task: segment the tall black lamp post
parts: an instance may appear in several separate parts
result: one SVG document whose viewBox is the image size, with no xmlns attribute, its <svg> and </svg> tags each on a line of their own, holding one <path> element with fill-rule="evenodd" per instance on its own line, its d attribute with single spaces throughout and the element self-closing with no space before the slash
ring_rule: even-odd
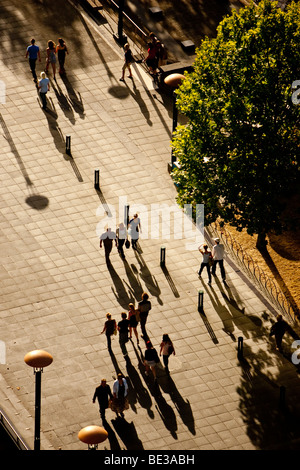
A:
<svg viewBox="0 0 300 470">
<path fill-rule="evenodd" d="M 34 450 L 40 450 L 40 438 L 41 404 L 41 376 L 43 369 L 52 363 L 53 357 L 48 352 L 41 350 L 35 350 L 26 354 L 24 358 L 25 363 L 30 366 L 34 369 L 35 379 L 35 420 L 34 443 Z"/>
<path fill-rule="evenodd" d="M 177 73 L 173 73 L 168 76 L 164 79 L 165 84 L 170 87 L 173 91 L 173 104 L 172 125 L 172 134 L 176 130 L 178 117 L 178 111 L 176 105 L 176 96 L 175 91 L 180 85 L 185 78 L 185 76 L 181 74 Z M 170 172 L 171 171 L 176 160 L 176 158 L 173 153 L 173 151 L 172 150 L 171 159 L 171 164 L 168 165 L 169 171 Z"/>
<path fill-rule="evenodd" d="M 120 44 L 124 45 L 127 41 L 127 37 L 124 35 L 123 34 L 123 14 L 124 10 L 125 0 L 119 0 L 118 21 L 118 30 L 117 35 L 114 35 L 115 40 Z"/>
</svg>

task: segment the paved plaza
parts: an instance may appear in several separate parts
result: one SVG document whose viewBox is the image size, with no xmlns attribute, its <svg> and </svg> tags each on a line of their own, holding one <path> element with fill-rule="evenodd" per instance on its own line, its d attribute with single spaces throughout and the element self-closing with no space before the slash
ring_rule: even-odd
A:
<svg viewBox="0 0 300 470">
<path fill-rule="evenodd" d="M 33 449 L 34 417 L 34 374 L 24 361 L 25 353 L 40 348 L 52 354 L 53 362 L 42 374 L 41 448 L 45 450 L 84 450 L 87 446 L 78 440 L 79 429 L 91 424 L 102 425 L 97 404 L 91 403 L 95 388 L 104 376 L 111 388 L 118 372 L 124 373 L 129 385 L 129 407 L 123 420 L 107 409 L 108 439 L 98 447 L 109 450 L 226 450 L 297 449 L 299 445 L 299 403 L 300 379 L 296 367 L 289 358 L 293 339 L 285 337 L 285 356 L 278 353 L 268 335 L 276 313 L 230 259 L 226 257 L 227 287 L 222 282 L 219 271 L 209 287 L 206 273 L 199 279 L 197 273 L 202 256 L 190 245 L 198 233 L 192 228 L 179 237 L 171 216 L 169 221 L 160 211 L 161 207 L 186 221 L 176 204 L 176 189 L 167 170 L 171 155 L 172 101 L 170 96 L 155 89 L 150 78 L 139 63 L 133 66 L 134 79 L 119 82 L 124 54 L 113 38 L 117 27 L 105 16 L 101 24 L 97 24 L 79 7 L 73 7 L 72 2 L 0 0 L 0 24 L 1 34 L 0 77 L 3 90 L 0 112 L 1 182 L 0 244 L 1 260 L 0 341 L 5 347 L 5 358 L 0 365 L 0 406 L 29 446 Z M 170 358 L 170 378 L 166 376 L 162 363 L 158 368 L 158 383 L 145 375 L 142 359 L 145 349 L 142 339 L 138 348 L 135 338 L 127 344 L 129 360 L 125 361 L 116 336 L 112 343 L 113 354 L 108 353 L 105 335 L 100 335 L 108 311 L 118 321 L 130 302 L 140 302 L 143 291 L 148 291 L 152 305 L 146 330 L 158 351 L 163 334 L 168 332 L 175 345 L 176 355 Z M 25 55 L 31 36 L 41 48 L 42 62 L 36 64 L 39 73 L 44 69 L 47 40 L 65 39 L 70 51 L 66 61 L 67 76 L 54 81 L 50 70 L 49 111 L 44 113 Z M 106 223 L 114 226 L 124 219 L 124 208 L 127 204 L 131 216 L 137 211 L 141 219 L 142 231 L 138 251 L 126 249 L 126 259 L 122 261 L 115 247 L 111 254 L 111 268 L 107 267 L 103 250 L 99 246 L 99 234 Z M 204 291 L 204 314 L 198 311 L 198 289 Z M 94 169 L 100 172 L 100 191 L 94 189 Z M 238 340 L 242 336 L 244 360 L 237 358 Z M 280 387 L 286 387 L 285 406 L 279 406 Z M 160 266 L 161 245 L 166 248 L 166 265 Z M 66 136 L 71 136 L 71 155 L 66 154 Z"/>
</svg>

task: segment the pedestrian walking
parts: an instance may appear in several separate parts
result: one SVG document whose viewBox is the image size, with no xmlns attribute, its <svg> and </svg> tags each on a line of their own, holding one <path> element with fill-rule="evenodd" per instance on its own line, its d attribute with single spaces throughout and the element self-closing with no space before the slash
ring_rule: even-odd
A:
<svg viewBox="0 0 300 470">
<path fill-rule="evenodd" d="M 36 66 L 36 62 L 38 58 L 41 63 L 41 59 L 39 47 L 35 44 L 35 40 L 33 37 L 30 41 L 31 45 L 27 47 L 27 49 L 25 57 L 30 59 L 29 60 L 29 64 L 33 79 L 34 82 L 37 83 Z"/>
<path fill-rule="evenodd" d="M 207 269 L 208 277 L 209 281 L 208 284 L 211 284 L 211 278 L 210 265 L 210 261 L 212 261 L 212 254 L 208 249 L 208 247 L 205 243 L 202 250 L 202 245 L 200 245 L 198 249 L 202 255 L 202 261 L 198 273 L 200 278 L 203 270 L 205 268 Z"/>
<path fill-rule="evenodd" d="M 69 52 L 65 42 L 62 38 L 59 38 L 58 40 L 58 44 L 56 48 L 56 51 L 59 64 L 59 73 L 60 75 L 64 75 L 65 73 L 65 66 L 64 68 L 65 62 L 66 54 L 69 54 Z"/>
<path fill-rule="evenodd" d="M 107 339 L 107 346 L 109 351 L 111 351 L 111 338 L 113 334 L 116 334 L 117 330 L 117 326 L 116 322 L 112 317 L 110 313 L 107 313 L 106 316 L 107 320 L 105 321 L 103 329 L 100 334 L 102 334 L 105 332 Z"/>
<path fill-rule="evenodd" d="M 48 46 L 46 50 L 47 57 L 46 58 L 46 62 L 45 71 L 48 75 L 49 64 L 51 64 L 53 73 L 53 77 L 55 81 L 56 65 L 56 47 L 55 43 L 51 40 L 49 40 L 47 44 L 48 44 Z"/>
<path fill-rule="evenodd" d="M 50 92 L 50 86 L 49 79 L 46 77 L 45 72 L 41 72 L 41 78 L 39 81 L 38 86 L 41 99 L 42 103 L 42 108 L 43 110 L 47 110 L 47 100 L 46 95 L 49 90 Z"/>
<path fill-rule="evenodd" d="M 137 248 L 137 242 L 139 238 L 139 234 L 141 231 L 141 224 L 140 217 L 139 219 L 137 212 L 129 222 L 128 224 L 129 232 L 131 239 L 132 248 L 136 250 Z"/>
<path fill-rule="evenodd" d="M 107 228 L 106 232 L 103 233 L 100 237 L 100 249 L 104 245 L 106 264 L 109 265 L 111 264 L 110 261 L 109 257 L 112 250 L 113 244 L 113 240 L 115 240 L 115 243 L 117 247 L 116 234 L 116 233 L 111 230 L 111 228 Z"/>
<path fill-rule="evenodd" d="M 215 245 L 213 246 L 212 253 L 213 260 L 212 273 L 215 277 L 216 271 L 216 267 L 218 263 L 219 265 L 223 282 L 226 283 L 226 276 L 224 266 L 224 259 L 223 261 L 224 255 L 224 245 L 220 243 L 220 239 L 215 237 L 214 242 L 215 240 Z"/>
<path fill-rule="evenodd" d="M 146 324 L 148 317 L 150 309 L 151 311 L 152 306 L 150 300 L 149 302 L 149 297 L 147 293 L 145 291 L 142 295 L 142 299 L 138 304 L 138 309 L 140 316 L 140 321 L 142 333 L 142 337 L 145 341 L 149 338 L 146 332 Z"/>
<path fill-rule="evenodd" d="M 158 67 L 160 67 L 167 64 L 167 60 L 168 56 L 167 50 L 164 44 L 157 40 L 156 45 L 157 49 L 158 61 Z"/>
<path fill-rule="evenodd" d="M 281 352 L 282 352 L 282 342 L 284 334 L 288 331 L 290 331 L 290 327 L 288 323 L 284 320 L 283 319 L 282 315 L 278 315 L 276 323 L 273 324 L 270 331 L 270 337 L 275 336 L 276 349 Z"/>
<path fill-rule="evenodd" d="M 124 358 L 128 358 L 128 353 L 127 351 L 126 344 L 129 340 L 129 327 L 130 323 L 125 312 L 122 312 L 121 315 L 122 319 L 118 324 L 119 338 L 119 342 Z"/>
<path fill-rule="evenodd" d="M 113 400 L 113 395 L 111 391 L 110 387 L 107 383 L 105 378 L 101 379 L 101 383 L 95 390 L 92 401 L 95 403 L 96 399 L 98 400 L 99 408 L 100 415 L 103 421 L 106 421 L 105 414 L 106 409 L 109 407 L 109 398 Z"/>
<path fill-rule="evenodd" d="M 139 344 L 138 332 L 137 331 L 138 321 L 137 316 L 137 314 L 139 318 L 139 311 L 135 310 L 134 304 L 130 302 L 129 307 L 128 315 L 129 323 L 129 328 L 130 340 L 132 337 L 132 330 L 133 330 L 137 340 L 137 344 Z"/>
<path fill-rule="evenodd" d="M 124 63 L 122 69 L 122 75 L 120 79 L 120 81 L 124 81 L 125 71 L 127 68 L 129 73 L 128 78 L 133 78 L 131 70 L 131 65 L 134 61 L 134 59 L 132 53 L 132 52 L 128 43 L 127 42 L 124 46 Z"/>
<path fill-rule="evenodd" d="M 156 76 L 157 72 L 158 61 L 157 52 L 158 54 L 157 49 L 153 42 L 148 42 L 147 47 L 147 57 L 142 62 L 146 63 L 149 69 L 150 73 L 154 76 Z"/>
<path fill-rule="evenodd" d="M 160 347 L 160 357 L 162 354 L 163 358 L 163 361 L 165 368 L 167 374 L 169 375 L 169 368 L 168 366 L 169 362 L 169 358 L 171 354 L 175 355 L 175 351 L 174 346 L 168 334 L 164 334 L 162 338 L 162 341 Z"/>
<path fill-rule="evenodd" d="M 124 224 L 122 223 L 120 223 L 116 231 L 117 245 L 118 251 L 122 259 L 124 259 L 126 258 L 124 252 L 124 244 L 127 239 L 127 230 Z"/>
<path fill-rule="evenodd" d="M 110 406 L 112 411 L 114 411 L 117 415 L 117 417 L 120 412 L 121 417 L 124 417 L 124 410 L 127 410 L 129 408 L 128 397 L 127 399 L 128 389 L 128 385 L 126 380 L 120 372 L 117 377 L 117 379 L 113 384 L 113 398 Z"/>
<path fill-rule="evenodd" d="M 150 375 L 149 374 L 150 368 L 152 372 L 154 377 L 154 380 L 157 381 L 156 366 L 158 362 L 159 364 L 159 359 L 158 354 L 156 350 L 153 346 L 151 342 L 152 341 L 147 341 L 146 345 L 146 349 L 144 358 L 144 363 L 146 371 L 145 372 L 146 376 Z"/>
</svg>

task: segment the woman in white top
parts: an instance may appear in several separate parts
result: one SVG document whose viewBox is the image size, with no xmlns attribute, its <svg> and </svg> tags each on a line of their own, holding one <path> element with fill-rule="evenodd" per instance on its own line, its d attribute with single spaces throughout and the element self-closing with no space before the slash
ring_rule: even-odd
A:
<svg viewBox="0 0 300 470">
<path fill-rule="evenodd" d="M 128 225 L 129 227 L 129 233 L 131 237 L 131 241 L 132 247 L 133 249 L 137 249 L 137 247 L 136 245 L 139 238 L 139 233 L 141 230 L 141 226 L 140 219 L 138 216 L 138 214 L 134 214 L 133 218 L 130 220 Z"/>
<path fill-rule="evenodd" d="M 125 416 L 124 415 L 123 411 L 128 409 L 129 405 L 127 397 L 128 391 L 128 385 L 126 379 L 121 375 L 123 374 L 119 373 L 117 379 L 113 384 L 113 398 L 110 404 L 110 408 L 118 415 L 119 412 L 123 418 Z"/>
<path fill-rule="evenodd" d="M 199 250 L 203 257 L 198 274 L 199 274 L 199 277 L 201 277 L 201 274 L 204 268 L 205 267 L 206 267 L 208 275 L 209 280 L 208 284 L 211 284 L 211 277 L 210 266 L 209 262 L 211 258 L 212 261 L 212 254 L 209 250 L 208 252 L 208 247 L 207 245 L 203 245 L 204 252 L 201 248 L 202 246 L 201 244 L 199 247 Z"/>
<path fill-rule="evenodd" d="M 122 223 L 120 223 L 116 231 L 117 241 L 117 245 L 118 251 L 123 260 L 124 258 L 125 260 L 125 256 L 123 247 L 125 242 L 127 238 L 127 230 L 124 224 Z"/>
</svg>

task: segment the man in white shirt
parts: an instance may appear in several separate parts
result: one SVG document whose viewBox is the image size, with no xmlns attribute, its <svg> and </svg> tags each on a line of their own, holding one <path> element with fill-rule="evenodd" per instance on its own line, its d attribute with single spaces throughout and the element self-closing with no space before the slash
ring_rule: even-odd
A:
<svg viewBox="0 0 300 470">
<path fill-rule="evenodd" d="M 42 108 L 43 110 L 47 110 L 47 102 L 46 95 L 47 93 L 50 89 L 49 79 L 46 77 L 45 72 L 41 72 L 41 78 L 39 81 L 38 87 L 40 91 L 40 95 L 42 103 Z"/>
<path fill-rule="evenodd" d="M 215 275 L 217 263 L 219 263 L 222 279 L 225 284 L 225 282 L 226 276 L 224 266 L 224 259 L 223 261 L 224 255 L 224 245 L 220 243 L 220 239 L 215 237 L 214 242 L 215 240 L 215 244 L 213 247 L 212 252 L 213 262 L 212 271 L 212 275 Z"/>
</svg>

